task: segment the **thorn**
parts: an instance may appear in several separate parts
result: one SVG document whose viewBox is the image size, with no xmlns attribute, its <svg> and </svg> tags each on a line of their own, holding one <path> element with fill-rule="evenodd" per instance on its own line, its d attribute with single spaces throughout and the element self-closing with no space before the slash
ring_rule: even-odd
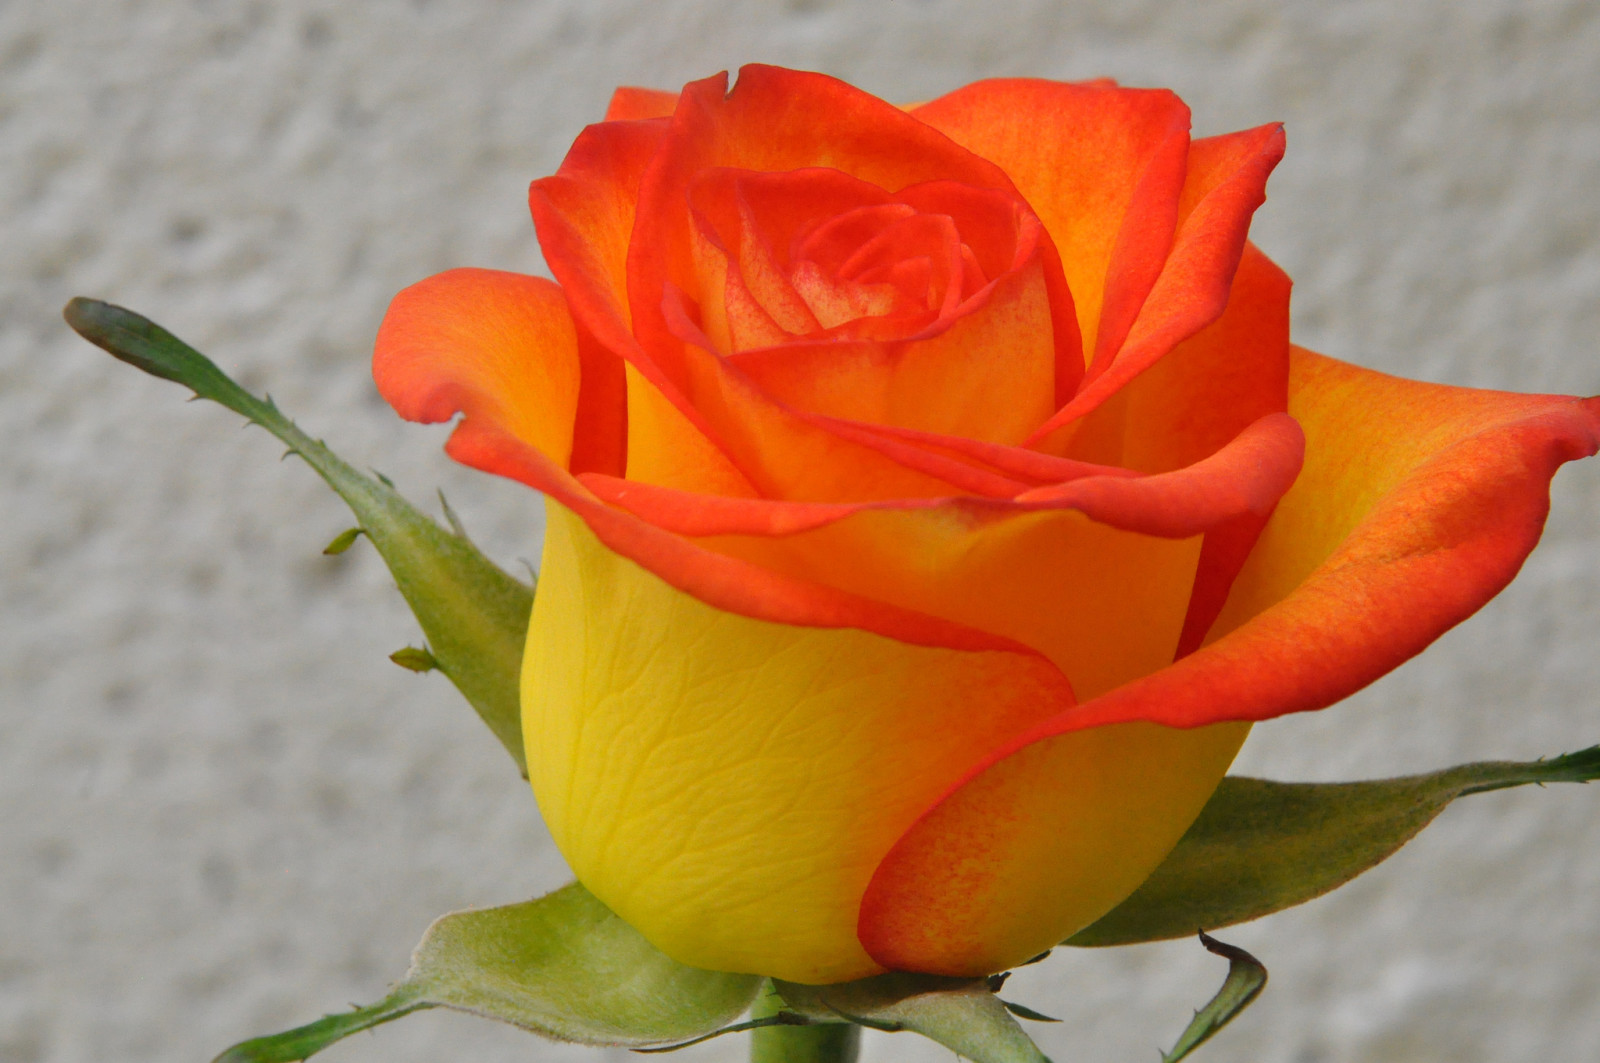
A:
<svg viewBox="0 0 1600 1063">
<path fill-rule="evenodd" d="M 360 526 L 346 529 L 329 542 L 322 551 L 323 555 L 333 556 L 341 554 L 348 550 L 365 531 Z"/>
<path fill-rule="evenodd" d="M 1002 999 L 1000 1002 L 1007 1011 L 1018 1017 L 1037 1022 L 1058 1023 L 1064 1021 L 1039 1012 L 1026 1006 Z"/>
<path fill-rule="evenodd" d="M 437 493 L 445 517 L 452 531 L 462 539 L 471 542 L 459 518 L 448 502 L 442 490 L 438 488 Z"/>
<path fill-rule="evenodd" d="M 438 662 L 428 650 L 407 646 L 391 654 L 389 659 L 399 666 L 418 673 L 423 673 L 439 668 Z"/>
<path fill-rule="evenodd" d="M 394 485 L 393 481 L 383 474 L 374 469 L 372 471 L 375 477 L 383 484 L 393 490 L 395 485 Z"/>
</svg>

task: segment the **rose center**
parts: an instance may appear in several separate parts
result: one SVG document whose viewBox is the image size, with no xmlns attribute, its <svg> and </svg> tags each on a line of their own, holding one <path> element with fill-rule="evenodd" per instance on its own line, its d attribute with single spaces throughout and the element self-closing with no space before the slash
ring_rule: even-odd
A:
<svg viewBox="0 0 1600 1063">
<path fill-rule="evenodd" d="M 790 282 L 824 329 L 831 329 L 860 318 L 924 312 L 947 316 L 989 282 L 974 252 L 962 238 L 954 219 L 946 214 L 921 213 L 906 203 L 890 203 L 860 207 L 816 222 L 797 233 L 792 243 Z"/>
<path fill-rule="evenodd" d="M 727 350 L 736 351 L 822 336 L 893 341 L 940 331 L 981 303 L 999 278 L 1016 269 L 1031 255 L 1043 231 L 1029 208 L 1012 194 L 945 181 L 929 182 L 892 192 L 833 169 L 814 169 L 772 173 L 721 169 L 705 172 L 690 190 L 690 204 L 703 261 L 716 260 L 725 291 L 701 293 L 730 307 Z"/>
</svg>

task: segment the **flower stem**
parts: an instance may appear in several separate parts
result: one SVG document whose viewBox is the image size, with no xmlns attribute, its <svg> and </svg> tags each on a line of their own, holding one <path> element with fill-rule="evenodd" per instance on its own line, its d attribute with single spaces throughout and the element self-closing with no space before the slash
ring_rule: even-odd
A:
<svg viewBox="0 0 1600 1063">
<path fill-rule="evenodd" d="M 756 1029 L 751 1034 L 751 1063 L 857 1063 L 860 1044 L 860 1027 L 852 1023 L 840 1022 L 803 1026 L 773 1026 Z M 762 1018 L 776 1013 L 783 1008 L 783 1002 L 769 983 L 750 1011 L 753 1018 Z"/>
</svg>

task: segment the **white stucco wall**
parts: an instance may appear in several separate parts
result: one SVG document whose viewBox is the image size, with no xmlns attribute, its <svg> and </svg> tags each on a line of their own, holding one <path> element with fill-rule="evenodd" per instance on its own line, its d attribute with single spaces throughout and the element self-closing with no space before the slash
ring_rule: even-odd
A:
<svg viewBox="0 0 1600 1063">
<path fill-rule="evenodd" d="M 366 357 L 386 299 L 407 283 L 456 264 L 541 270 L 524 196 L 621 81 L 667 86 L 754 58 L 827 70 L 891 98 L 924 98 L 983 75 L 1110 76 L 1179 90 L 1204 133 L 1284 119 L 1290 145 L 1253 232 L 1295 278 L 1299 341 L 1366 365 L 1438 381 L 1536 391 L 1600 392 L 1600 6 L 1587 0 L 1432 0 L 1320 3 L 1013 0 L 998 6 L 924 0 L 609 0 L 12 2 L 0 5 L 0 996 L 0 1063 L 205 1060 L 230 1042 L 380 996 L 432 915 L 523 898 L 564 881 L 527 791 L 444 679 L 403 673 L 384 658 L 417 635 L 370 548 L 327 560 L 318 549 L 349 521 L 314 477 L 260 432 L 112 361 L 69 334 L 57 315 L 71 294 L 96 294 L 145 311 L 195 343 L 356 461 L 380 467 L 419 501 L 442 485 L 481 542 L 507 564 L 536 556 L 541 508 L 530 492 L 452 466 L 439 452 L 444 431 L 401 426 L 373 392 Z M 1590 1058 L 1600 1040 L 1600 790 L 1565 787 L 1472 797 L 1390 863 L 1334 897 L 1223 935 L 1258 952 L 1274 973 L 1265 997 L 1201 1057 L 1270 1063 L 1459 1063 Z M 1240 768 L 1282 778 L 1340 779 L 1569 750 L 1600 741 L 1600 463 L 1562 473 L 1546 538 L 1511 591 L 1396 675 L 1327 713 L 1260 726 Z M 1037 1033 L 1056 1060 L 1153 1060 L 1221 979 L 1221 963 L 1187 942 L 1102 953 L 1061 953 L 1015 980 L 1016 997 L 1067 1020 Z M 330 1049 L 328 1063 L 601 1058 L 437 1011 Z M 948 1060 L 930 1043 L 872 1035 L 868 1059 Z M 697 1057 L 737 1060 L 744 1048 L 730 1039 Z"/>
</svg>

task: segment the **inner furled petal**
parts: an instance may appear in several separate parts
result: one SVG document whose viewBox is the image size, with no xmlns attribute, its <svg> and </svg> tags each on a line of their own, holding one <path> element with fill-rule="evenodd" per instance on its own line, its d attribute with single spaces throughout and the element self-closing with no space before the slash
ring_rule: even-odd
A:
<svg viewBox="0 0 1600 1063">
<path fill-rule="evenodd" d="M 922 256 L 902 259 L 886 266 L 865 271 L 855 279 L 860 284 L 887 283 L 901 292 L 926 292 L 932 280 L 933 264 L 931 257 Z"/>
<path fill-rule="evenodd" d="M 896 199 L 923 213 L 950 217 L 973 254 L 980 272 L 991 279 L 1016 268 L 1036 249 L 1043 231 L 1042 226 L 1027 204 L 1016 196 L 950 181 L 931 181 L 908 187 L 897 192 Z"/>
<path fill-rule="evenodd" d="M 1044 231 L 1025 203 L 1005 191 L 970 187 L 954 181 L 921 182 L 894 193 L 833 169 L 818 167 L 775 173 L 761 173 L 722 167 L 697 175 L 688 195 L 699 284 L 696 300 L 704 308 L 708 335 L 727 353 L 824 336 L 892 341 L 926 337 L 949 327 L 956 317 L 975 309 L 997 278 L 1020 267 L 1039 250 Z"/>
<path fill-rule="evenodd" d="M 967 311 L 954 317 L 948 327 L 907 339 L 843 338 L 836 334 L 732 353 L 728 358 L 769 396 L 792 408 L 827 417 L 1013 446 L 1021 442 L 1054 408 L 1056 362 L 1051 303 L 1044 276 L 1045 264 L 1036 258 L 992 282 Z"/>
<path fill-rule="evenodd" d="M 810 260 L 801 260 L 795 267 L 790 276 L 793 287 L 823 329 L 832 329 L 864 317 L 879 317 L 889 314 L 906 294 L 890 283 L 865 283 L 828 274 L 821 266 Z"/>
<path fill-rule="evenodd" d="M 907 258 L 926 258 L 930 265 L 929 283 L 923 290 L 900 293 L 909 303 L 938 313 L 940 317 L 948 316 L 960 302 L 964 268 L 960 235 L 951 217 L 935 214 L 912 214 L 886 226 L 855 249 L 836 269 L 841 279 L 855 279 L 873 271 L 890 269 L 897 262 Z"/>
<path fill-rule="evenodd" d="M 866 204 L 888 202 L 887 192 L 835 170 L 815 168 L 768 175 L 719 166 L 696 176 L 688 192 L 701 305 L 714 306 L 726 299 L 731 303 L 750 303 L 784 335 L 808 335 L 821 328 L 790 281 L 791 249 L 798 231 Z M 704 254 L 713 247 L 719 254 Z"/>
<path fill-rule="evenodd" d="M 1059 403 L 1063 308 L 1071 308 L 1059 291 L 1060 273 L 1048 235 L 1031 209 L 1014 194 L 939 179 L 889 191 L 833 169 L 816 168 L 764 174 L 721 167 L 699 174 L 688 190 L 695 282 L 675 303 L 701 336 L 703 348 L 736 368 L 767 397 L 804 415 L 1015 445 L 1046 420 Z"/>
<path fill-rule="evenodd" d="M 833 272 L 839 272 L 842 266 L 857 250 L 895 222 L 914 217 L 919 211 L 907 204 L 895 202 L 856 206 L 833 215 L 813 217 L 796 230 L 790 242 L 789 258 L 792 263 L 807 260 L 814 261 Z"/>
</svg>

